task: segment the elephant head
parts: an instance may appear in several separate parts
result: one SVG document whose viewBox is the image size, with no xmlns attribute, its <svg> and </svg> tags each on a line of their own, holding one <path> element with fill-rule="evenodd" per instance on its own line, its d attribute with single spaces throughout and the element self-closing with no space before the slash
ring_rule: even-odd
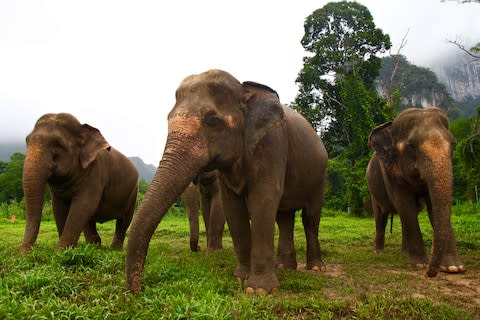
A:
<svg viewBox="0 0 480 320">
<path fill-rule="evenodd" d="M 183 80 L 176 92 L 176 102 L 168 117 L 168 135 L 164 153 L 154 178 L 134 219 L 129 237 L 126 264 L 127 287 L 137 293 L 140 289 L 140 275 L 143 269 L 149 242 L 157 226 L 169 208 L 191 181 L 202 172 L 220 169 L 229 187 L 237 193 L 242 192 L 246 182 L 242 173 L 244 160 L 254 150 L 256 145 L 269 130 L 285 120 L 283 110 L 279 104 L 268 104 L 264 107 L 253 107 L 259 85 L 248 82 L 242 84 L 228 73 L 220 70 L 211 70 L 200 74 L 189 76 Z M 264 91 L 278 99 L 277 93 L 265 86 Z"/>
<path fill-rule="evenodd" d="M 74 183 L 95 159 L 98 154 L 102 150 L 111 148 L 98 130 L 86 124 L 82 124 L 72 115 L 64 113 L 57 114 L 46 114 L 39 118 L 35 125 L 33 130 L 26 138 L 27 149 L 23 174 L 23 186 L 26 202 L 26 227 L 21 252 L 28 252 L 36 240 L 39 228 L 42 210 L 45 185 L 49 184 L 52 191 L 57 187 L 63 187 Z M 57 227 L 60 236 L 63 226 L 57 222 Z"/>
<path fill-rule="evenodd" d="M 424 198 L 429 212 L 434 233 L 432 255 L 427 273 L 431 277 L 435 276 L 438 272 L 450 241 L 454 238 L 450 221 L 452 201 L 452 155 L 453 135 L 449 132 L 448 119 L 444 112 L 437 108 L 419 109 L 412 108 L 404 111 L 393 121 L 380 126 L 374 129 L 369 138 L 369 144 L 392 178 L 391 182 L 402 186 L 403 190 L 407 190 Z"/>
</svg>

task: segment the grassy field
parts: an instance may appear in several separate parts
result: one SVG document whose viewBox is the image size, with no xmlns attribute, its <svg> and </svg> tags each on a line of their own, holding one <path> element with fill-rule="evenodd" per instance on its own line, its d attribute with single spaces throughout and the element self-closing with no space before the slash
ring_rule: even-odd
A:
<svg viewBox="0 0 480 320">
<path fill-rule="evenodd" d="M 385 254 L 372 253 L 372 240 L 374 232 L 373 218 L 355 218 L 326 210 L 320 226 L 320 239 L 328 271 L 320 273 L 302 270 L 282 270 L 278 272 L 281 288 L 273 295 L 262 297 L 247 296 L 232 275 L 236 262 L 229 233 L 225 232 L 224 249 L 208 256 L 203 252 L 194 253 L 189 250 L 188 222 L 181 210 L 169 213 L 159 226 L 151 242 L 143 278 L 143 290 L 138 296 L 125 291 L 124 252 L 111 250 L 107 247 L 113 234 L 114 222 L 99 225 L 99 232 L 103 239 L 104 246 L 100 248 L 84 244 L 83 237 L 78 247 L 62 251 L 54 251 L 57 238 L 55 222 L 43 220 L 36 246 L 31 254 L 22 257 L 17 253 L 23 237 L 24 220 L 18 219 L 12 223 L 2 211 L 0 221 L 0 319 L 480 319 L 480 213 L 465 213 L 462 208 L 452 216 L 460 254 L 467 269 L 465 273 L 457 275 L 441 274 L 433 279 L 425 278 L 424 271 L 408 268 L 400 251 L 401 237 L 399 219 L 395 217 L 393 234 L 387 234 Z M 301 220 L 297 219 L 295 237 L 299 263 L 304 263 L 305 241 Z M 421 214 L 421 222 L 425 242 L 431 245 L 431 229 L 426 214 Z M 205 233 L 201 232 L 201 246 L 205 249 Z"/>
</svg>

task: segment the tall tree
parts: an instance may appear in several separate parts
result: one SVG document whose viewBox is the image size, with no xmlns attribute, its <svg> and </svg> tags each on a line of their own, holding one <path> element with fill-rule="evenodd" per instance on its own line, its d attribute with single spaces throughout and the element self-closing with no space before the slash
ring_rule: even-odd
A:
<svg viewBox="0 0 480 320">
<path fill-rule="evenodd" d="M 340 117 L 344 110 L 339 98 L 339 89 L 337 83 L 338 75 L 347 73 L 355 69 L 356 74 L 360 77 L 367 87 L 372 87 L 380 66 L 380 59 L 375 55 L 389 49 L 391 45 L 388 35 L 383 34 L 381 29 L 376 28 L 369 10 L 364 6 L 356 2 L 347 2 L 330 2 L 307 17 L 304 26 L 305 34 L 301 42 L 308 54 L 304 59 L 304 65 L 300 72 L 296 81 L 299 86 L 299 92 L 295 100 L 293 107 L 305 116 L 317 130 L 323 129 L 327 122 L 330 128 Z M 326 130 L 323 134 L 325 139 L 330 130 Z M 348 140 L 343 142 L 348 145 Z M 337 132 L 331 132 L 334 136 Z"/>
<path fill-rule="evenodd" d="M 343 176 L 337 181 L 345 181 L 343 200 L 335 203 L 347 203 L 349 208 L 356 213 L 362 210 L 362 199 L 366 192 L 363 181 L 365 169 L 369 156 L 369 150 L 367 146 L 367 139 L 371 129 L 377 124 L 383 122 L 388 118 L 385 101 L 379 97 L 373 85 L 380 67 L 380 60 L 376 55 L 389 49 L 391 45 L 388 35 L 376 28 L 369 10 L 358 2 L 330 2 L 307 17 L 304 24 L 305 34 L 301 42 L 308 54 L 304 59 L 304 65 L 298 76 L 299 91 L 293 106 L 309 120 L 316 129 L 322 131 L 322 137 L 331 158 L 337 157 L 336 162 L 347 166 L 347 170 L 337 173 Z"/>
</svg>

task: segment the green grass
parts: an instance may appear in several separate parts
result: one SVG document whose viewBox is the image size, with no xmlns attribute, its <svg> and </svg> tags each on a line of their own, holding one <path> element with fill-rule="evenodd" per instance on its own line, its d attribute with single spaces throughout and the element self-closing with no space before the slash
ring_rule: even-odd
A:
<svg viewBox="0 0 480 320">
<path fill-rule="evenodd" d="M 430 280 L 424 276 L 425 270 L 412 269 L 405 265 L 405 257 L 400 254 L 401 241 L 400 224 L 396 216 L 392 234 L 387 234 L 385 254 L 374 254 L 371 249 L 374 230 L 374 219 L 348 217 L 342 213 L 326 211 L 320 225 L 320 238 L 327 269 L 325 273 L 285 270 L 277 272 L 282 287 L 273 295 L 265 297 L 246 296 L 232 275 L 236 261 L 228 231 L 225 232 L 224 249 L 207 256 L 205 251 L 194 253 L 189 250 L 188 221 L 181 210 L 169 213 L 158 227 L 150 245 L 142 280 L 143 290 L 138 296 L 126 291 L 124 274 L 125 256 L 123 251 L 114 251 L 105 246 L 101 247 L 86 245 L 82 239 L 76 248 L 60 251 L 53 250 L 58 238 L 54 221 L 43 221 L 36 245 L 31 255 L 19 256 L 18 249 L 22 241 L 25 221 L 21 218 L 12 224 L 4 212 L 0 212 L 0 319 L 476 319 L 480 318 L 480 213 L 472 213 L 468 207 L 457 207 L 452 218 L 456 232 L 459 252 L 468 271 L 460 275 L 444 275 Z M 301 220 L 297 217 L 295 235 L 299 263 L 305 263 L 305 240 Z M 97 225 L 104 244 L 108 244 L 113 236 L 114 222 Z M 431 228 L 425 213 L 420 216 L 425 243 L 431 244 Z M 205 231 L 201 235 L 201 247 L 205 249 Z"/>
</svg>

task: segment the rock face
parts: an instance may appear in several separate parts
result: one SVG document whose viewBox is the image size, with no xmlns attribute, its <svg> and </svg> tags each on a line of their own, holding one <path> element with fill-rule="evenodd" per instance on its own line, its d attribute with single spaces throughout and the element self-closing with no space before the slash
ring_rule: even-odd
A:
<svg viewBox="0 0 480 320">
<path fill-rule="evenodd" d="M 480 60 L 475 61 L 463 55 L 461 56 L 457 56 L 451 63 L 440 66 L 435 66 L 434 70 L 438 77 L 439 81 L 443 83 L 454 100 L 459 101 L 463 101 L 468 98 L 475 98 L 480 97 Z"/>
</svg>

